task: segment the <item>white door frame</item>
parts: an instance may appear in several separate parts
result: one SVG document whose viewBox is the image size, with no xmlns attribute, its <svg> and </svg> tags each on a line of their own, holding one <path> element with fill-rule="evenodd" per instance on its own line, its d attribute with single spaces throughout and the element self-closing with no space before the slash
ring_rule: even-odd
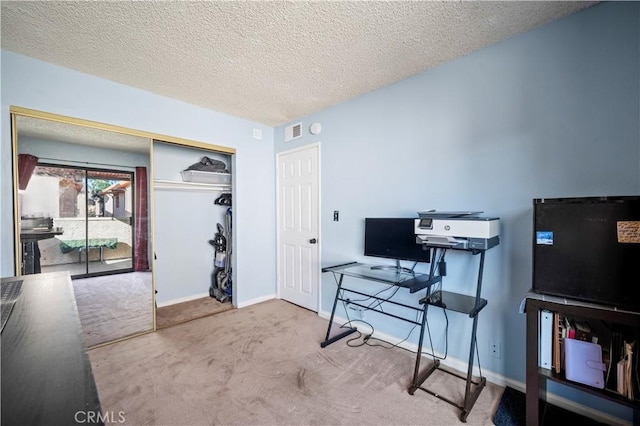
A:
<svg viewBox="0 0 640 426">
<path fill-rule="evenodd" d="M 279 300 L 281 298 L 280 289 L 281 285 L 280 278 L 280 229 L 279 224 L 281 219 L 280 202 L 280 177 L 278 168 L 279 160 L 281 156 L 304 150 L 311 148 L 317 148 L 318 158 L 317 170 L 318 174 L 318 186 L 317 191 L 318 197 L 317 225 L 318 235 L 317 239 L 318 251 L 318 267 L 316 272 L 318 285 L 317 293 L 318 297 L 317 304 L 317 314 L 319 315 L 321 311 L 322 290 L 321 279 L 322 272 L 321 261 L 322 246 L 321 217 L 320 215 L 322 210 L 321 206 L 322 202 L 321 189 L 321 146 L 320 142 L 316 142 L 299 147 L 276 153 L 276 245 L 276 278 L 277 286 L 276 295 Z"/>
</svg>

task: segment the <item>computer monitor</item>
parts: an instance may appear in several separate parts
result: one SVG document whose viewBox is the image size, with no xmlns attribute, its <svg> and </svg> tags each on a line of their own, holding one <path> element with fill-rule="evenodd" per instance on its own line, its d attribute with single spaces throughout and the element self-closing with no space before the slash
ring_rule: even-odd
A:
<svg viewBox="0 0 640 426">
<path fill-rule="evenodd" d="M 430 249 L 423 249 L 422 245 L 417 243 L 414 228 L 414 218 L 365 218 L 365 234 L 364 255 L 374 257 L 387 258 L 396 260 L 396 267 L 400 268 L 400 261 L 403 260 L 426 263 L 430 262 Z"/>
</svg>

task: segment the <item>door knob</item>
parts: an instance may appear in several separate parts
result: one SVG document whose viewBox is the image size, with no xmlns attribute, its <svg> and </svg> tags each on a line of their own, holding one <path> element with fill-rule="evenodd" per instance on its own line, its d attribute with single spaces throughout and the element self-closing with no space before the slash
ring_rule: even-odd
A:
<svg viewBox="0 0 640 426">
<path fill-rule="evenodd" d="M 313 238 L 309 240 L 309 243 L 314 244 L 316 244 L 317 240 L 314 238 Z"/>
</svg>

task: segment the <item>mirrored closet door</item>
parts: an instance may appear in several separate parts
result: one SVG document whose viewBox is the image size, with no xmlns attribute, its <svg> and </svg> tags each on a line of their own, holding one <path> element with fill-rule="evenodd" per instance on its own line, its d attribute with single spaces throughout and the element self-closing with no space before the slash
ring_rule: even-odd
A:
<svg viewBox="0 0 640 426">
<path fill-rule="evenodd" d="M 151 139 L 108 129 L 107 125 L 93 127 L 90 122 L 53 116 L 14 112 L 14 167 L 17 171 L 15 220 L 19 238 L 16 244 L 16 269 L 21 275 L 66 270 L 71 275 L 86 342 L 89 347 L 154 330 L 154 307 L 151 250 L 149 179 Z"/>
</svg>

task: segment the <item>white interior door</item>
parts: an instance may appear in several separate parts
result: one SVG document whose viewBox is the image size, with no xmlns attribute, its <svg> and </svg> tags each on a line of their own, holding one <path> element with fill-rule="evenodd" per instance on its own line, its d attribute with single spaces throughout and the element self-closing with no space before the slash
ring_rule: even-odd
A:
<svg viewBox="0 0 640 426">
<path fill-rule="evenodd" d="M 314 311 L 318 311 L 319 278 L 320 270 L 319 261 L 318 220 L 319 198 L 319 145 L 313 145 L 303 148 L 289 151 L 279 154 L 277 162 L 278 170 L 277 184 L 278 188 L 278 287 L 280 298 Z"/>
</svg>

